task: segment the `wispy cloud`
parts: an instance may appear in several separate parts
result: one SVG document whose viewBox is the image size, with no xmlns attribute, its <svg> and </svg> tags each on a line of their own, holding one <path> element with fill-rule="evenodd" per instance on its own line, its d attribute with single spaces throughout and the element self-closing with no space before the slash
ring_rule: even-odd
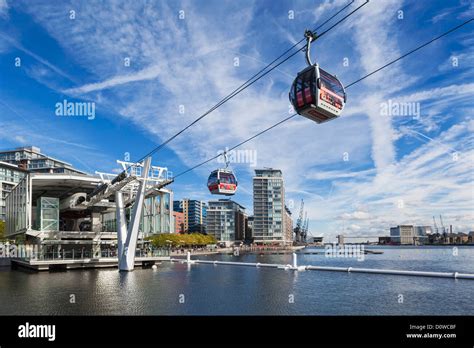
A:
<svg viewBox="0 0 474 348">
<path fill-rule="evenodd" d="M 317 125 L 303 118 L 294 119 L 246 145 L 258 153 L 258 165 L 283 169 L 288 198 L 297 201 L 304 195 L 315 234 L 336 235 L 343 219 L 345 228 L 354 233 L 384 235 L 390 225 L 406 222 L 426 224 L 432 214 L 444 214 L 461 229 L 472 223 L 472 195 L 466 188 L 473 184 L 467 161 L 472 159 L 471 124 L 473 83 L 448 78 L 433 85 L 424 85 L 427 79 L 423 71 L 417 71 L 400 63 L 348 89 L 348 103 L 342 118 L 323 125 Z M 27 13 L 48 32 L 78 69 L 85 72 L 75 85 L 43 82 L 54 92 L 89 98 L 146 133 L 154 141 L 159 143 L 193 120 L 275 57 L 301 34 L 297 32 L 325 18 L 347 3 L 342 1 L 323 1 L 312 11 L 304 11 L 308 4 L 295 4 L 296 19 L 291 23 L 284 12 L 266 16 L 258 2 L 140 2 L 71 2 L 66 4 L 37 1 L 17 8 Z M 271 74 L 221 107 L 174 141 L 168 146 L 185 166 L 194 165 L 227 146 L 231 146 L 289 115 L 288 87 L 293 77 L 305 64 L 302 55 L 283 65 L 280 72 Z M 403 1 L 371 2 L 360 12 L 319 41 L 315 55 L 327 69 L 336 73 L 346 82 L 372 71 L 404 52 L 401 46 L 409 35 L 415 35 L 394 20 L 396 12 L 404 5 Z M 380 114 L 380 104 L 390 99 L 421 103 L 422 117 L 413 123 Z M 210 169 L 221 164 L 214 162 L 193 172 L 200 180 L 192 184 L 175 182 L 176 197 L 209 198 L 204 184 Z M 250 183 L 254 168 L 246 164 L 235 164 L 243 189 L 235 199 L 251 202 Z M 62 78 L 69 78 L 69 74 L 16 43 L 16 47 Z M 466 64 L 468 50 L 458 47 L 454 53 Z M 443 74 L 453 73 L 432 57 L 434 66 Z M 75 21 L 63 15 L 71 9 L 77 11 Z M 454 162 L 450 149 L 456 149 L 461 159 Z M 341 65 L 344 57 L 351 57 L 349 68 Z M 178 19 L 180 9 L 185 10 L 185 19 Z M 124 66 L 124 58 L 130 58 L 130 66 Z M 408 141 L 416 143 L 405 146 Z"/>
<path fill-rule="evenodd" d="M 6 0 L 0 0 L 0 17 L 6 17 L 8 12 L 8 8 L 9 8 L 8 4 Z"/>
<path fill-rule="evenodd" d="M 101 82 L 94 83 L 90 83 L 79 87 L 71 88 L 62 91 L 66 94 L 81 94 L 99 90 L 106 89 L 125 84 L 132 82 L 144 81 L 154 79 L 160 76 L 160 71 L 162 71 L 163 67 L 157 66 L 153 66 L 139 71 L 136 73 L 124 75 L 116 76 Z"/>
<path fill-rule="evenodd" d="M 69 81 L 76 82 L 75 79 L 48 61 L 37 54 L 24 47 L 24 46 L 15 40 L 0 32 L 0 37 L 13 46 L 17 49 L 25 53 L 30 56 L 43 65 L 47 67 L 53 71 L 57 74 L 69 80 Z"/>
</svg>

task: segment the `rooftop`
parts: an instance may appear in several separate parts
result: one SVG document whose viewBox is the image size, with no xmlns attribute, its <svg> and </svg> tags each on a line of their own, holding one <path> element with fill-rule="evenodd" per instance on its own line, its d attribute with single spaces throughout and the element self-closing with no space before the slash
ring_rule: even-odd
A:
<svg viewBox="0 0 474 348">
<path fill-rule="evenodd" d="M 255 173 L 256 177 L 268 176 L 271 177 L 282 177 L 282 171 L 279 169 L 268 168 L 265 168 L 261 169 L 255 169 Z"/>
<path fill-rule="evenodd" d="M 41 196 L 63 198 L 68 195 L 81 192 L 87 193 L 91 193 L 101 182 L 100 178 L 87 175 L 75 174 L 63 174 L 41 173 L 32 173 L 31 176 L 33 188 L 32 191 L 32 200 L 34 201 Z"/>
<path fill-rule="evenodd" d="M 17 166 L 17 165 L 1 161 L 0 162 L 0 167 L 10 168 L 11 169 L 23 172 L 27 172 L 28 171 L 24 169 Z"/>
<path fill-rule="evenodd" d="M 227 203 L 234 204 L 238 206 L 242 209 L 245 210 L 246 208 L 240 204 L 230 199 L 220 199 L 216 200 L 207 202 L 209 203 L 209 207 L 211 207 L 211 205 L 216 204 L 222 203 L 223 204 Z"/>
<path fill-rule="evenodd" d="M 50 156 L 45 154 L 41 153 L 41 149 L 39 147 L 31 146 L 26 146 L 24 147 L 19 147 L 17 148 L 4 150 L 0 151 L 0 154 L 5 153 L 27 152 L 30 153 L 37 155 L 41 157 L 41 159 L 48 159 L 58 163 L 59 164 L 64 166 L 64 168 L 70 169 L 81 173 L 86 174 L 86 173 L 73 167 L 73 165 L 72 164 L 67 162 Z M 57 168 L 55 167 L 43 167 L 46 168 Z M 34 158 L 31 160 L 36 160 L 39 158 Z M 23 158 L 19 159 L 22 160 Z"/>
</svg>

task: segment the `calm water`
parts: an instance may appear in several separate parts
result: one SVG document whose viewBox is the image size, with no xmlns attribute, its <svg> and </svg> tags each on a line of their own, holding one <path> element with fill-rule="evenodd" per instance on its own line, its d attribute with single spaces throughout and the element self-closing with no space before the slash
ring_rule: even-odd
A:
<svg viewBox="0 0 474 348">
<path fill-rule="evenodd" d="M 165 315 L 260 314 L 287 315 L 291 314 L 340 315 L 474 315 L 474 281 L 436 278 L 341 273 L 312 271 L 298 272 L 235 266 L 191 265 L 163 262 L 156 271 L 149 269 L 139 269 L 129 273 L 119 273 L 116 269 L 46 273 L 29 273 L 21 271 L 0 270 L 0 314 L 60 314 Z M 394 247 L 378 247 L 385 252 L 381 255 L 366 255 L 365 260 L 359 263 L 356 259 L 327 258 L 323 255 L 313 255 L 299 256 L 299 264 L 344 266 L 474 273 L 474 247 L 459 247 L 459 256 L 453 256 L 451 247 L 398 248 Z M 238 257 L 227 255 L 207 257 L 207 259 L 275 263 L 291 263 L 291 255 L 242 255 Z M 76 304 L 69 304 L 70 294 L 76 295 Z M 185 304 L 178 303 L 180 294 L 184 295 Z M 398 303 L 399 294 L 403 294 L 403 303 Z M 289 303 L 289 295 L 294 295 L 294 303 Z"/>
</svg>

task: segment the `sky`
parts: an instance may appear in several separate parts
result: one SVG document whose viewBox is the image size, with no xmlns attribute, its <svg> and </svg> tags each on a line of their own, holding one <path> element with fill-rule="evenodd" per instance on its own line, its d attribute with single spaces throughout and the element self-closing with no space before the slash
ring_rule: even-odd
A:
<svg viewBox="0 0 474 348">
<path fill-rule="evenodd" d="M 116 160 L 137 160 L 195 119 L 302 37 L 305 29 L 313 29 L 346 4 L 346 0 L 233 1 L 211 0 L 177 1 L 18 1 L 0 0 L 0 150 L 32 145 L 40 147 L 43 153 L 62 159 L 89 173 L 118 171 Z M 252 212 L 252 177 L 256 168 L 268 167 L 281 169 L 285 180 L 286 202 L 296 220 L 301 198 L 308 213 L 310 234 L 332 239 L 339 234 L 354 236 L 387 236 L 390 227 L 402 224 L 433 225 L 432 217 L 442 215 L 445 225 L 452 225 L 455 232 L 474 231 L 473 139 L 474 69 L 474 27 L 472 23 L 347 89 L 347 103 L 341 118 L 319 125 L 300 115 L 239 148 L 231 165 L 239 181 L 238 193 L 232 198 Z M 474 16 L 474 3 L 470 1 L 416 1 L 386 0 L 373 1 L 313 44 L 312 59 L 347 85 L 411 49 Z M 302 52 L 291 59 L 206 117 L 153 156 L 153 165 L 164 167 L 177 174 L 289 116 L 288 90 L 297 73 L 307 66 Z M 209 201 L 217 198 L 208 193 L 206 183 L 210 171 L 223 165 L 219 158 L 178 178 L 172 185 L 175 199 L 187 198 Z M 94 117 L 58 115 L 57 102 L 89 102 L 95 109 Z M 352 9 L 364 1 L 355 0 Z M 400 105 L 411 107 L 400 111 Z"/>
</svg>

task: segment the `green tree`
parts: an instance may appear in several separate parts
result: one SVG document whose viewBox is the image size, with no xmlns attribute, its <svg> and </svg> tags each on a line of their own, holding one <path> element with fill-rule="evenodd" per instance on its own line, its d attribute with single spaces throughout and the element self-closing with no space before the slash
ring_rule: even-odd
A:
<svg viewBox="0 0 474 348">
<path fill-rule="evenodd" d="M 5 238 L 5 222 L 0 220 L 0 241 L 4 240 Z"/>
<path fill-rule="evenodd" d="M 151 243 L 155 247 L 159 248 L 168 247 L 183 247 L 200 246 L 204 246 L 210 244 L 214 244 L 217 242 L 213 236 L 205 235 L 197 233 L 191 234 L 160 234 L 152 236 L 147 238 Z"/>
</svg>

